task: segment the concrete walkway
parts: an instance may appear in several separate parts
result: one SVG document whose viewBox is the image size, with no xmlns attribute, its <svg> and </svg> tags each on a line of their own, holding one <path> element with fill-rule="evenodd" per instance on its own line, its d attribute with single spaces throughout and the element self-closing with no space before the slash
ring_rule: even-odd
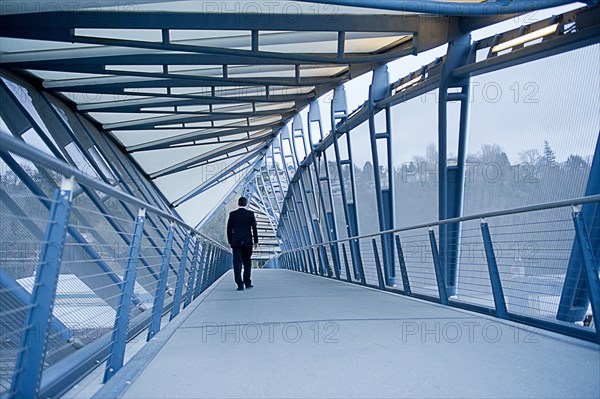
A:
<svg viewBox="0 0 600 399">
<path fill-rule="evenodd" d="M 275 398 L 335 397 L 484 398 L 490 397 L 531 398 L 535 397 L 558 398 L 600 397 L 600 353 L 597 345 L 459 310 L 327 279 L 284 270 L 257 270 L 252 276 L 257 287 L 237 293 L 230 272 L 182 313 L 179 324 L 161 331 L 156 342 L 151 342 L 98 393 L 97 397 L 121 396 L 128 398 L 270 397 Z"/>
</svg>

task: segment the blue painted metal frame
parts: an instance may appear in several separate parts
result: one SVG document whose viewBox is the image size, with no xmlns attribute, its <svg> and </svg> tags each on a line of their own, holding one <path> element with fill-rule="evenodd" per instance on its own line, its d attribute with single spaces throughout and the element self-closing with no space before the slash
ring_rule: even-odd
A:
<svg viewBox="0 0 600 399">
<path fill-rule="evenodd" d="M 467 33 L 458 37 L 449 44 L 446 61 L 443 65 L 439 85 L 438 122 L 438 168 L 439 220 L 461 217 L 463 213 L 463 206 L 465 171 L 469 125 L 470 101 L 470 83 L 468 78 L 457 79 L 452 76 L 454 70 L 474 60 L 475 53 L 472 49 L 471 35 Z M 459 252 L 461 232 L 461 223 L 452 224 L 439 226 L 440 244 L 439 254 L 449 296 L 454 296 L 457 292 L 459 261 L 460 256 Z M 457 166 L 452 168 L 447 165 L 448 111 L 448 102 L 459 101 L 460 105 L 459 128 Z M 452 88 L 461 88 L 460 95 L 449 94 L 448 90 Z"/>
<path fill-rule="evenodd" d="M 488 224 L 483 220 L 480 224 L 485 252 L 487 262 L 488 270 L 496 311 L 496 316 L 503 319 L 508 319 L 508 313 L 501 281 L 496 260 L 495 252 L 493 246 Z"/>
<path fill-rule="evenodd" d="M 444 280 L 444 276 L 440 259 L 434 231 L 431 227 L 428 232 L 429 236 L 432 254 L 438 289 L 439 299 L 441 304 L 445 305 L 449 304 L 445 281 Z"/>
<path fill-rule="evenodd" d="M 335 220 L 334 207 L 326 152 L 317 152 L 317 161 L 313 163 L 314 167 L 313 169 L 316 185 L 310 178 L 312 190 L 318 193 L 319 202 L 316 206 L 321 208 L 325 215 L 324 222 L 328 240 L 333 241 L 337 241 L 337 229 Z M 318 124 L 318 138 L 320 142 L 324 138 L 320 108 L 317 100 L 313 100 L 309 105 L 308 120 L 307 128 L 310 145 L 313 152 L 315 151 L 313 132 L 312 126 L 313 122 Z M 340 258 L 338 248 L 331 246 L 331 251 L 334 273 L 339 280 L 340 266 Z M 320 169 L 320 158 L 323 158 L 324 168 L 324 176 L 321 176 Z M 327 197 L 323 193 L 322 182 L 326 183 Z M 331 269 L 326 261 L 328 275 L 331 276 Z M 324 246 L 322 255 L 326 260 L 327 254 Z"/>
<path fill-rule="evenodd" d="M 170 320 L 171 320 L 179 314 L 181 305 L 186 266 L 191 237 L 192 237 L 192 233 L 188 233 L 186 236 L 183 249 L 179 268 L 176 285 L 173 302 L 173 306 L 171 311 Z"/>
<path fill-rule="evenodd" d="M 48 218 L 44 242 L 36 272 L 35 282 L 32 291 L 30 302 L 31 307 L 27 310 L 24 328 L 22 332 L 20 351 L 17 357 L 10 391 L 10 395 L 26 398 L 37 397 L 39 390 L 44 361 L 48 332 L 48 325 L 52 318 L 52 311 L 57 289 L 63 250 L 66 238 L 69 215 L 72 204 L 73 180 L 64 180 L 60 190 L 56 190 Z"/>
<path fill-rule="evenodd" d="M 404 293 L 409 296 L 412 294 L 411 290 L 410 283 L 403 251 L 400 238 L 397 234 L 395 237 L 396 245 L 396 251 L 398 254 L 399 268 L 400 268 L 403 284 Z"/>
<path fill-rule="evenodd" d="M 197 276 L 194 288 L 194 292 L 193 297 L 196 298 L 201 294 L 202 290 L 202 278 L 205 266 L 206 248 L 207 245 L 206 242 L 202 244 L 200 249 L 201 251 L 199 258 Z"/>
<path fill-rule="evenodd" d="M 377 245 L 377 240 L 373 237 L 372 242 L 373 251 L 376 273 L 377 273 L 378 283 L 378 288 L 381 290 L 385 290 L 385 283 L 383 274 L 381 270 L 381 265 L 378 248 Z"/>
<path fill-rule="evenodd" d="M 346 132 L 347 156 L 346 160 L 341 158 L 338 140 L 339 136 L 337 129 L 338 123 L 343 123 L 348 120 L 348 116 L 346 96 L 345 90 L 343 86 L 338 86 L 334 91 L 331 109 L 331 122 L 332 130 L 331 135 L 333 138 L 334 151 L 343 206 L 343 211 L 347 228 L 348 237 L 357 237 L 359 234 L 359 225 L 355 203 L 356 197 L 356 190 L 350 138 Z M 354 279 L 360 280 L 366 285 L 366 281 L 362 267 L 362 260 L 360 254 L 360 248 L 356 240 L 349 243 L 354 275 Z M 352 196 L 352 202 L 348 201 L 348 194 L 345 186 L 343 170 L 343 165 L 348 165 L 350 178 L 350 193 Z"/>
<path fill-rule="evenodd" d="M 47 209 L 51 208 L 50 200 L 39 186 L 15 160 L 9 153 L 5 152 L 0 147 L 0 157 Z M 108 278 L 118 286 L 122 286 L 122 281 L 120 277 L 116 275 L 107 263 L 103 261 L 100 256 L 93 247 L 76 229 L 71 226 L 67 225 L 67 230 L 71 238 L 81 245 L 84 251 L 99 267 L 103 273 Z M 140 303 L 138 298 L 135 296 L 133 300 L 136 305 Z"/>
<path fill-rule="evenodd" d="M 376 126 L 375 109 L 376 102 L 388 97 L 391 93 L 387 65 L 383 65 L 373 71 L 372 83 L 370 87 L 367 111 L 369 115 L 369 129 L 372 161 L 377 209 L 380 231 L 387 231 L 394 228 L 395 218 L 394 196 L 395 198 L 394 185 L 392 140 L 391 121 L 391 115 L 389 106 L 383 109 L 385 113 L 385 131 L 380 132 Z M 386 234 L 381 237 L 385 283 L 389 286 L 396 286 L 396 279 L 394 261 L 394 255 L 393 234 Z M 383 189 L 379 157 L 378 140 L 385 140 L 388 176 L 387 183 L 389 188 Z"/>
<path fill-rule="evenodd" d="M 185 299 L 183 307 L 185 309 L 191 302 L 193 298 L 194 285 L 196 276 L 196 270 L 198 262 L 198 258 L 200 249 L 200 242 L 199 237 L 196 237 L 194 251 L 192 261 L 191 269 L 189 273 L 187 288 Z"/>
<path fill-rule="evenodd" d="M 152 311 L 152 318 L 150 326 L 148 330 L 147 341 L 149 341 L 160 331 L 161 321 L 163 313 L 163 308 L 167 283 L 174 232 L 174 227 L 172 223 L 168 230 L 167 237 L 163 254 L 162 263 L 160 271 L 160 276 L 155 293 Z"/>
<path fill-rule="evenodd" d="M 208 244 L 206 256 L 206 261 L 205 261 L 203 277 L 202 286 L 202 291 L 204 291 L 209 285 L 210 272 L 211 264 L 213 253 L 214 250 L 212 245 Z"/>
<path fill-rule="evenodd" d="M 346 274 L 346 279 L 348 282 L 352 282 L 352 277 L 351 277 L 349 265 L 348 258 L 345 245 L 346 244 L 342 243 L 342 252 L 344 261 L 344 265 Z"/>
<path fill-rule="evenodd" d="M 32 99 L 41 100 L 45 106 L 38 113 L 42 119 L 48 123 L 48 118 L 54 118 L 51 122 L 53 127 L 58 124 L 62 133 L 74 140 L 81 152 L 90 164 L 94 166 L 94 160 L 91 158 L 79 139 L 73 133 L 70 128 L 66 123 L 58 114 L 44 93 L 39 93 L 35 92 L 30 94 Z M 13 104 L 17 107 L 33 129 L 57 158 L 70 163 L 76 166 L 71 158 L 66 158 L 63 154 L 47 136 L 37 121 L 25 108 L 15 96 L 8 88 L 4 82 L 0 80 L 0 89 L 6 92 Z M 111 217 L 105 205 L 95 191 L 83 186 L 79 189 L 85 193 L 111 226 L 117 231 L 119 235 L 124 241 L 126 245 L 130 244 L 123 229 L 115 219 Z M 79 233 L 73 234 L 74 228 L 69 227 L 69 231 L 74 239 L 82 244 L 87 241 Z M 157 278 L 156 273 L 144 257 L 142 261 L 153 277 Z M 126 212 L 133 218 L 135 216 L 124 203 L 120 201 Z M 94 258 L 93 254 L 94 250 L 86 245 L 86 250 L 91 257 Z M 104 239 L 93 232 L 96 238 L 103 244 L 105 244 Z M 96 170 L 98 176 L 103 176 L 98 167 Z M 48 181 L 52 186 L 55 182 L 48 177 Z M 148 236 L 151 243 L 156 246 L 152 238 Z M 31 180 L 31 185 L 38 187 L 36 183 Z M 46 176 L 46 171 L 40 170 L 43 176 Z M 78 217 L 83 219 L 83 215 L 77 215 Z M 55 130 L 59 130 L 58 126 Z M 65 150 L 64 154 L 68 154 Z"/>
<path fill-rule="evenodd" d="M 128 254 L 128 262 L 123 279 L 122 292 L 120 296 L 119 305 L 116 315 L 112 336 L 111 351 L 106 366 L 103 382 L 107 381 L 123 366 L 126 342 L 127 330 L 129 324 L 132 299 L 136 278 L 137 266 L 140 255 L 142 235 L 145 218 L 145 209 L 141 208 L 135 222 L 131 243 Z"/>
<path fill-rule="evenodd" d="M 588 282 L 580 246 L 574 239 L 557 314 L 557 319 L 569 322 L 582 321 L 587 313 L 589 305 Z M 581 214 L 583 218 L 589 225 L 589 237 L 596 259 L 600 258 L 600 204 L 586 204 L 582 206 Z M 587 196 L 600 194 L 600 132 L 597 140 L 585 194 Z"/>
<path fill-rule="evenodd" d="M 585 223 L 583 216 L 579 210 L 573 211 L 573 217 L 576 233 L 576 239 L 579 245 L 585 270 L 588 286 L 588 290 L 593 316 L 594 323 L 596 331 L 597 341 L 600 345 L 600 281 L 598 273 L 598 265 L 594 255 L 594 251 Z"/>
</svg>

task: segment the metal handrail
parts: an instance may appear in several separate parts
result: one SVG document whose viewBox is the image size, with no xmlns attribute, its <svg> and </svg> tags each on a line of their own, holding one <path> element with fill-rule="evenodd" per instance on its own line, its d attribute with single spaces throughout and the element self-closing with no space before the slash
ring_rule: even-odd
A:
<svg viewBox="0 0 600 399">
<path fill-rule="evenodd" d="M 23 141 L 8 135 L 2 134 L 0 137 L 0 152 L 5 153 L 12 153 L 27 159 L 35 164 L 40 165 L 63 175 L 68 178 L 73 177 L 78 183 L 82 184 L 130 204 L 137 206 L 173 222 L 197 235 L 202 237 L 216 246 L 226 251 L 230 251 L 230 249 L 189 225 L 176 216 L 154 206 L 135 197 L 118 190 L 112 186 L 105 183 L 80 171 L 76 167 L 58 159 L 40 150 L 29 145 Z"/>
<path fill-rule="evenodd" d="M 593 195 L 557 201 L 534 205 L 512 208 L 498 211 L 494 211 L 482 213 L 432 222 L 397 228 L 359 236 L 349 237 L 333 241 L 329 241 L 309 246 L 299 247 L 286 251 L 282 251 L 282 254 L 296 252 L 294 251 L 316 248 L 321 246 L 346 242 L 352 240 L 358 240 L 407 231 L 425 228 L 431 228 L 442 225 L 457 223 L 474 220 L 495 217 L 546 210 L 586 204 L 600 202 L 600 195 Z"/>
</svg>

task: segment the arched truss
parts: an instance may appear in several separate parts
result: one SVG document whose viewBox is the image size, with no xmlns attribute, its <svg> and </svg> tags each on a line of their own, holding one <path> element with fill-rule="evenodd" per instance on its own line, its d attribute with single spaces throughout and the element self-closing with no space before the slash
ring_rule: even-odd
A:
<svg viewBox="0 0 600 399">
<path fill-rule="evenodd" d="M 466 152 L 472 89 L 470 78 L 596 44 L 600 41 L 598 19 L 598 6 L 565 13 L 512 31 L 473 41 L 468 33 L 456 37 L 450 43 L 446 55 L 395 82 L 390 82 L 386 65 L 374 69 L 367 102 L 351 112 L 346 105 L 346 95 L 343 85 L 335 89 L 331 103 L 332 131 L 327 134 L 321 131 L 321 117 L 317 101 L 310 102 L 306 132 L 299 114 L 294 118 L 291 130 L 285 129 L 271 148 L 262 172 L 273 177 L 267 185 L 262 181 L 263 193 L 272 204 L 273 214 L 279 214 L 278 229 L 284 251 L 295 254 L 294 265 L 312 273 L 332 276 L 335 271 L 331 265 L 341 267 L 342 259 L 337 243 L 340 235 L 346 237 L 351 263 L 354 267 L 354 280 L 362 280 L 361 252 L 365 252 L 352 237 L 365 235 L 359 225 L 356 183 L 350 138 L 353 130 L 363 123 L 368 123 L 375 209 L 368 217 L 377 218 L 379 232 L 386 232 L 397 228 L 395 212 L 397 208 L 393 174 L 384 172 L 393 170 L 391 107 L 438 89 L 437 175 L 438 213 L 439 220 L 462 218 L 466 167 Z M 589 303 L 582 293 L 586 284 L 579 268 L 577 249 L 572 248 L 557 314 L 558 320 L 569 321 L 582 319 Z M 459 254 L 455 249 L 461 246 L 461 223 L 439 225 L 439 254 L 448 296 L 456 296 L 458 284 Z M 380 284 L 393 288 L 404 279 L 396 275 L 394 234 L 385 234 L 381 236 L 383 273 Z M 457 154 L 453 164 L 449 162 L 450 126 L 447 106 L 451 103 L 459 104 Z M 585 190 L 586 195 L 598 195 L 598 184 L 595 178 L 600 164 L 599 140 L 596 147 L 592 169 Z M 310 153 L 302 160 L 297 149 L 298 140 L 309 143 Z M 342 212 L 334 212 L 333 181 L 342 207 Z M 328 167 L 328 151 L 332 146 L 334 157 L 329 161 L 336 165 L 334 172 Z M 598 217 L 589 217 L 593 227 L 599 223 Z M 594 206 L 583 206 L 591 215 Z M 336 173 L 335 179 L 330 178 L 329 173 Z"/>
<path fill-rule="evenodd" d="M 61 7 L 32 7 L 21 1 L 4 6 L 0 18 L 2 45 L 0 64 L 5 78 L 16 77 L 32 83 L 46 94 L 67 104 L 130 156 L 163 193 L 170 204 L 193 223 L 202 222 L 214 209 L 219 200 L 198 216 L 195 210 L 210 197 L 222 197 L 224 193 L 208 194 L 213 188 L 250 173 L 265 156 L 274 139 L 293 116 L 315 99 L 348 81 L 398 58 L 427 50 L 456 39 L 463 32 L 508 18 L 510 13 L 526 11 L 530 2 L 516 1 L 490 15 L 490 2 L 418 2 L 423 5 L 413 9 L 410 2 L 398 2 L 393 11 L 361 8 L 361 3 L 339 5 L 297 3 L 275 6 L 268 2 L 238 2 L 230 7 L 212 2 L 171 2 L 141 1 L 134 4 L 116 3 L 104 8 L 84 2 Z M 566 1 L 546 1 L 536 7 L 554 6 Z M 450 5 L 457 10 L 469 7 L 469 12 L 449 12 Z"/>
</svg>

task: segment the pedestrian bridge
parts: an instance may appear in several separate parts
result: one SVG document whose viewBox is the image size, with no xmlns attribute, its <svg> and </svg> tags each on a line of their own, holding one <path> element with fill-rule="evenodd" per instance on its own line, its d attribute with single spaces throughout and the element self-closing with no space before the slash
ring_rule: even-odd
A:
<svg viewBox="0 0 600 399">
<path fill-rule="evenodd" d="M 386 1 L 213 2 L 152 0 L 87 2 L 2 2 L 0 6 L 0 398 L 233 397 L 600 397 L 600 333 L 600 110 L 598 63 L 600 48 L 599 1 L 542 0 Z M 253 255 L 253 289 L 237 292 L 231 274 L 232 256 L 225 237 L 226 217 L 243 195 L 257 216 L 260 245 Z"/>
<path fill-rule="evenodd" d="M 182 313 L 180 318 L 137 353 L 119 373 L 97 393 L 94 397 L 155 398 L 173 397 L 194 398 L 239 397 L 256 398 L 353 397 L 470 398 L 495 397 L 598 397 L 600 365 L 597 345 L 471 312 L 347 283 L 285 270 L 259 270 L 254 273 L 255 288 L 237 293 L 230 271 L 216 282 Z"/>
</svg>

